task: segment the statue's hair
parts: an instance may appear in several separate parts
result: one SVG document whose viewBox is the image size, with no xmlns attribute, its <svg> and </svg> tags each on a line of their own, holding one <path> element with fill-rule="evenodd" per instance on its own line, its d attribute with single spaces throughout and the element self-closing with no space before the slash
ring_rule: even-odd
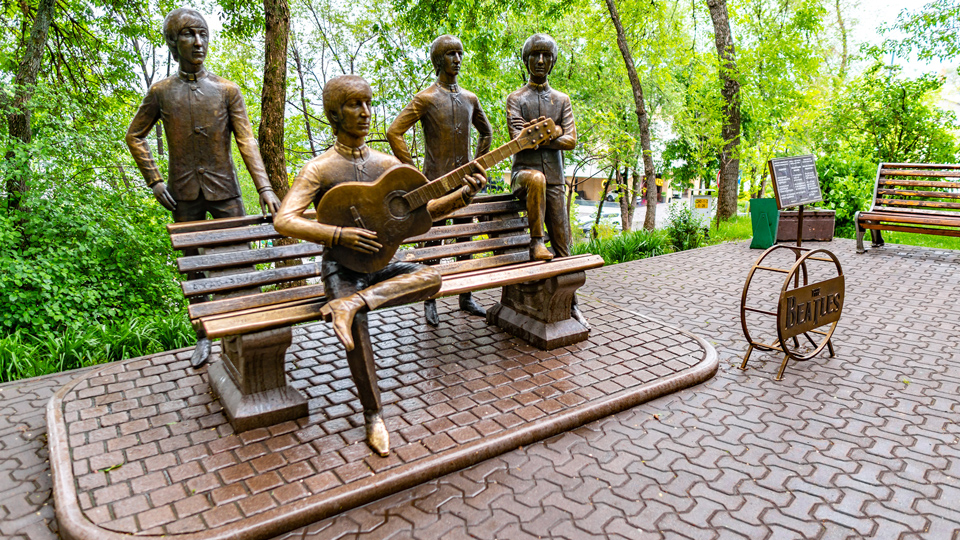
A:
<svg viewBox="0 0 960 540">
<path fill-rule="evenodd" d="M 341 75 L 328 81 L 323 90 L 322 97 L 324 113 L 332 128 L 334 135 L 338 133 L 342 119 L 341 114 L 342 105 L 350 98 L 359 94 L 364 97 L 372 97 L 372 89 L 365 79 L 356 75 Z"/>
<path fill-rule="evenodd" d="M 167 14 L 163 23 L 163 34 L 167 45 L 174 59 L 179 62 L 179 55 L 177 47 L 177 38 L 181 30 L 191 22 L 199 22 L 204 29 L 208 29 L 207 23 L 200 12 L 190 8 L 178 8 Z"/>
<path fill-rule="evenodd" d="M 443 69 L 443 59 L 446 53 L 456 48 L 462 51 L 463 47 L 461 41 L 455 36 L 447 34 L 440 36 L 433 41 L 429 50 L 430 58 L 437 76 Z"/>
<path fill-rule="evenodd" d="M 541 33 L 537 33 L 530 36 L 524 43 L 522 49 L 522 60 L 525 65 L 530 55 L 534 51 L 549 51 L 556 59 L 558 52 L 558 47 L 556 41 L 549 35 Z"/>
</svg>

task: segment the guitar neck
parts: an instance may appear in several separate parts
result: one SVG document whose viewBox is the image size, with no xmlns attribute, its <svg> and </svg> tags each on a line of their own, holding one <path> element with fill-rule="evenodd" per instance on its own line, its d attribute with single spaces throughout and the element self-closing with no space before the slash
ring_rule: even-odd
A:
<svg viewBox="0 0 960 540">
<path fill-rule="evenodd" d="M 478 164 L 486 170 L 523 149 L 519 141 L 513 140 L 508 143 L 478 158 L 423 186 L 404 195 L 411 209 L 415 209 L 427 204 L 430 200 L 442 197 L 454 189 L 462 185 L 463 179 L 473 171 L 473 165 Z"/>
</svg>

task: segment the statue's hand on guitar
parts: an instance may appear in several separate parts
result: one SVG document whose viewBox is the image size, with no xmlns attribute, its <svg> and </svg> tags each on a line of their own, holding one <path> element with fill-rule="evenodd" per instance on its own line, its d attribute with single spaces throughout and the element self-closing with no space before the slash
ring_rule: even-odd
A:
<svg viewBox="0 0 960 540">
<path fill-rule="evenodd" d="M 464 177 L 464 182 L 463 193 L 465 197 L 469 198 L 473 197 L 486 186 L 488 180 L 484 168 L 478 164 L 474 164 L 476 171 L 473 173 Z"/>
<path fill-rule="evenodd" d="M 336 241 L 336 245 L 343 246 L 358 252 L 363 253 L 372 254 L 378 252 L 382 246 L 377 240 L 377 233 L 369 230 L 355 227 L 342 227 L 339 232 L 339 236 Z"/>
</svg>

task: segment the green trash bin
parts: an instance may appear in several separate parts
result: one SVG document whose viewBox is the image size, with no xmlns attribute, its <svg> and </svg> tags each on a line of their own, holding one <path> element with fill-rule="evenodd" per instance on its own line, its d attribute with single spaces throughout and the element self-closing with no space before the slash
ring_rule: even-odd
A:
<svg viewBox="0 0 960 540">
<path fill-rule="evenodd" d="M 750 210 L 753 236 L 750 249 L 767 249 L 776 243 L 778 222 L 779 222 L 779 211 L 777 207 L 776 200 L 772 198 L 762 198 L 758 199 L 750 199 Z"/>
</svg>

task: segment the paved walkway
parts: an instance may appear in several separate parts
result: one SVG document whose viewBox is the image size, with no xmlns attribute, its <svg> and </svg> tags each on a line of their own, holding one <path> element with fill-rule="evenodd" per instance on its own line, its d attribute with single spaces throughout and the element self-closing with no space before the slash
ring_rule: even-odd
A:
<svg viewBox="0 0 960 540">
<path fill-rule="evenodd" d="M 847 279 L 846 310 L 835 338 L 838 356 L 789 365 L 782 383 L 772 380 L 780 359 L 756 353 L 747 372 L 734 368 L 746 347 L 739 328 L 738 305 L 743 280 L 758 252 L 747 249 L 745 243 L 724 245 L 604 268 L 590 273 L 583 293 L 685 328 L 712 341 L 721 355 L 720 373 L 710 381 L 303 528 L 282 538 L 662 538 L 960 538 L 960 405 L 960 253 L 894 245 L 856 257 L 852 240 L 824 244 L 840 256 Z M 51 538 L 53 530 L 49 473 L 44 464 L 42 403 L 69 375 L 0 386 L 0 468 L 4 489 L 0 496 L 0 537 Z"/>
</svg>

